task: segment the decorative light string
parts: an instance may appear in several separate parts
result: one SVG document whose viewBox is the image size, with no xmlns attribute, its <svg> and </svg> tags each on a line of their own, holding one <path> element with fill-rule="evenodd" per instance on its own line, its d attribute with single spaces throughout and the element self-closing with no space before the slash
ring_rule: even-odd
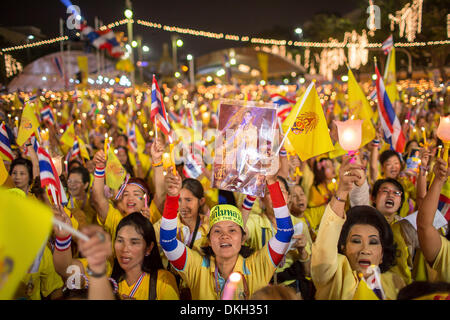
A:
<svg viewBox="0 0 450 320">
<path fill-rule="evenodd" d="M 257 44 L 287 46 L 313 48 L 344 48 L 359 47 L 359 44 L 355 43 L 349 43 L 345 40 L 342 42 L 330 41 L 332 42 L 315 42 L 301 41 L 285 40 L 269 39 L 231 34 L 218 33 L 207 31 L 160 24 L 160 23 L 142 20 L 126 19 L 122 19 L 100 27 L 100 30 L 112 29 L 128 23 L 136 23 L 140 25 L 170 32 L 174 32 L 182 34 L 188 34 L 193 36 L 204 37 L 214 39 L 221 39 L 233 41 L 246 42 Z M 1 49 L 1 52 L 5 52 L 18 50 L 55 43 L 68 40 L 68 36 L 63 36 L 55 38 L 6 48 Z M 450 44 L 450 40 L 438 40 L 440 41 L 412 42 L 402 43 L 398 42 L 393 45 L 396 47 L 419 47 L 441 45 L 446 45 Z M 366 43 L 364 47 L 371 48 L 381 48 L 383 43 Z"/>
</svg>

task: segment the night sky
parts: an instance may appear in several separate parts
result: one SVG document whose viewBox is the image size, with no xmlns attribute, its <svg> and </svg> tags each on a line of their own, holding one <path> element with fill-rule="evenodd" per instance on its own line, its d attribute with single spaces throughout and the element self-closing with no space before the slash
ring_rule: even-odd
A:
<svg viewBox="0 0 450 320">
<path fill-rule="evenodd" d="M 147 20 L 169 25 L 208 31 L 228 33 L 251 36 L 259 32 L 270 29 L 277 25 L 293 29 L 308 20 L 310 16 L 317 12 L 335 12 L 343 15 L 355 9 L 356 0 L 337 1 L 333 0 L 308 1 L 296 0 L 274 0 L 270 1 L 258 0 L 197 1 L 179 0 L 166 1 L 132 0 L 134 19 Z M 4 27 L 32 25 L 40 28 L 42 32 L 49 37 L 55 37 L 59 35 L 59 18 L 67 19 L 66 6 L 59 0 L 38 0 L 8 1 L 2 0 L 0 4 L 0 25 Z M 80 6 L 83 18 L 87 19 L 89 25 L 94 26 L 94 17 L 98 16 L 105 24 L 122 19 L 126 0 L 73 0 L 72 4 Z M 237 45 L 235 41 L 215 40 L 187 35 L 178 35 L 184 42 L 184 46 L 180 51 L 179 56 L 190 53 L 197 55 Z M 134 23 L 134 36 L 139 35 L 143 36 L 143 43 L 148 45 L 151 50 L 146 59 L 153 60 L 159 58 L 163 42 L 170 42 L 170 33 L 141 26 Z M 114 31 L 126 31 L 126 25 L 114 28 Z"/>
</svg>

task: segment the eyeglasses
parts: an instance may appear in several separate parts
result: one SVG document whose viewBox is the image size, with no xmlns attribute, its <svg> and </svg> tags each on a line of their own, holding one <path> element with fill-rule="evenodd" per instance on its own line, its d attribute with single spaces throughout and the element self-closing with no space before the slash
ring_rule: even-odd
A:
<svg viewBox="0 0 450 320">
<path fill-rule="evenodd" d="M 393 193 L 395 197 L 400 197 L 402 196 L 402 192 L 400 191 L 388 189 L 382 189 L 379 191 L 387 195 L 389 195 L 391 193 Z"/>
<path fill-rule="evenodd" d="M 82 183 L 81 181 L 70 180 L 70 178 L 67 182 L 67 184 L 78 185 Z"/>
</svg>

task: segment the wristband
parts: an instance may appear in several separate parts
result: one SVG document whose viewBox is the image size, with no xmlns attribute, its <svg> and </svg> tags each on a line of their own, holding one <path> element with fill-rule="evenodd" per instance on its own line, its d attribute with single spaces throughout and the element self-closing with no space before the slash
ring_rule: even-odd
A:
<svg viewBox="0 0 450 320">
<path fill-rule="evenodd" d="M 344 199 L 339 198 L 337 195 L 334 195 L 334 196 L 336 199 L 337 200 L 341 202 L 344 202 L 345 204 L 346 200 Z"/>
<path fill-rule="evenodd" d="M 255 200 L 256 200 L 256 197 L 248 195 L 247 195 L 242 205 L 242 209 L 248 210 L 249 211 L 251 210 Z"/>
<path fill-rule="evenodd" d="M 59 251 L 64 251 L 70 248 L 71 244 L 72 237 L 70 234 L 68 237 L 64 238 L 60 238 L 56 237 L 55 242 L 55 249 Z"/>
<path fill-rule="evenodd" d="M 103 178 L 105 175 L 105 167 L 101 168 L 97 168 L 96 166 L 94 173 L 94 177 Z"/>
<path fill-rule="evenodd" d="M 287 157 L 287 152 L 285 148 L 281 148 L 279 154 L 281 157 Z"/>
<path fill-rule="evenodd" d="M 153 167 L 159 167 L 163 165 L 163 160 L 161 160 L 161 161 L 157 163 L 153 163 L 152 166 Z"/>
<path fill-rule="evenodd" d="M 104 271 L 100 273 L 96 273 L 89 268 L 89 266 L 87 266 L 86 271 L 87 275 L 91 276 L 89 277 L 97 278 L 101 278 L 105 276 L 106 276 L 106 271 L 107 273 L 106 267 Z"/>
</svg>

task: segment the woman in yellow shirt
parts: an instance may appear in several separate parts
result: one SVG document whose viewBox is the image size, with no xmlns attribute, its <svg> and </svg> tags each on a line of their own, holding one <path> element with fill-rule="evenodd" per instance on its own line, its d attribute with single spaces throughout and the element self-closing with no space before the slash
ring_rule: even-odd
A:
<svg viewBox="0 0 450 320">
<path fill-rule="evenodd" d="M 313 166 L 314 180 L 309 192 L 308 207 L 318 207 L 327 204 L 330 200 L 336 189 L 336 183 L 334 182 L 336 177 L 336 172 L 333 161 L 328 158 L 324 157 L 315 161 Z"/>
<path fill-rule="evenodd" d="M 120 221 L 116 232 L 114 244 L 114 265 L 111 276 L 118 284 L 117 293 L 121 299 L 146 300 L 178 300 L 179 296 L 175 278 L 171 273 L 163 269 L 156 243 L 155 233 L 152 225 L 139 211 L 128 215 Z M 80 251 L 87 260 L 87 265 L 84 269 L 89 279 L 89 283 L 95 283 L 95 290 L 93 299 L 113 299 L 113 293 L 112 288 L 108 281 L 108 259 L 112 254 L 110 236 L 98 226 L 90 225 L 82 231 L 89 237 L 89 241 L 78 240 L 78 244 Z M 101 280 L 102 286 L 97 285 Z"/>
<path fill-rule="evenodd" d="M 311 262 L 311 271 L 312 279 L 316 288 L 316 299 L 325 300 L 350 300 L 355 298 L 355 294 L 366 281 L 373 291 L 372 296 L 382 299 L 396 299 L 398 291 L 405 286 L 404 281 L 397 275 L 388 270 L 395 260 L 395 249 L 392 232 L 385 218 L 375 209 L 369 206 L 355 206 L 345 214 L 345 204 L 348 196 L 357 181 L 361 180 L 360 165 L 348 163 L 350 158 L 345 156 L 340 169 L 340 178 L 338 190 L 326 208 L 316 240 L 312 247 Z M 381 271 L 380 277 L 375 277 L 370 270 L 372 265 Z M 379 280 L 372 285 L 371 279 Z"/>
</svg>

